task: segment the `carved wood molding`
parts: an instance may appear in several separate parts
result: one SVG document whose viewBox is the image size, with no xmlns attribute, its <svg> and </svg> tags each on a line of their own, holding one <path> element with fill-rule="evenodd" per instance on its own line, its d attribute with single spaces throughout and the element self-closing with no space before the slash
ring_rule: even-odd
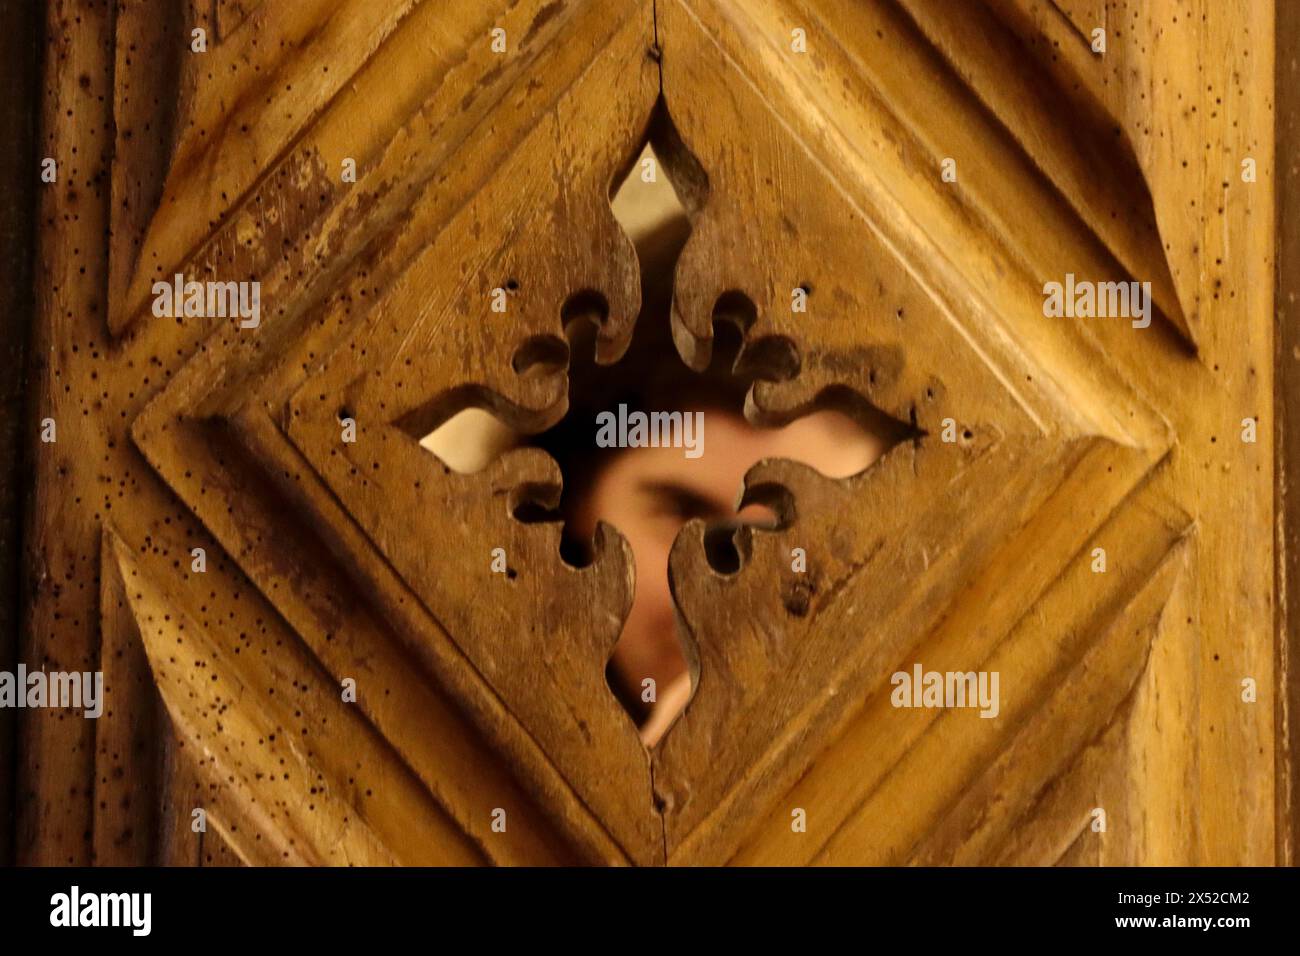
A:
<svg viewBox="0 0 1300 956">
<path fill-rule="evenodd" d="M 45 247 L 43 315 L 95 299 L 71 278 L 83 232 L 112 235 L 92 268 L 108 303 L 41 335 L 66 350 L 42 379 L 59 419 L 91 418 L 74 486 L 95 506 L 77 532 L 99 578 L 78 619 L 95 620 L 103 644 L 35 640 L 34 652 L 100 654 L 113 712 L 94 732 L 94 852 L 99 861 L 187 860 L 186 842 L 147 807 L 181 808 L 196 791 L 211 809 L 213 861 L 256 863 L 798 863 L 1168 862 L 1258 859 L 1273 845 L 1262 818 L 1271 784 L 1203 809 L 1193 797 L 1253 769 L 1272 724 L 1233 705 L 1209 658 L 1268 681 L 1269 642 L 1224 649 L 1225 612 L 1204 600 L 1207 548 L 1224 558 L 1252 623 L 1272 613 L 1255 579 L 1269 564 L 1268 448 L 1230 449 L 1244 488 L 1216 485 L 1202 432 L 1226 435 L 1268 393 L 1266 301 L 1227 247 L 1271 248 L 1244 213 L 1205 207 L 1222 170 L 1186 169 L 1171 140 L 1179 121 L 1159 81 L 1204 66 L 1229 17 L 1187 30 L 1188 54 L 1155 27 L 1172 3 L 1136 13 L 1116 2 L 946 4 L 924 0 L 524 0 L 231 2 L 159 16 L 131 1 L 69 36 L 94 89 L 112 77 L 102 128 L 59 126 L 64 89 L 46 106 L 49 139 L 112 157 L 96 210 Z M 773 424 L 851 392 L 913 430 L 866 473 L 836 481 L 783 459 L 760 463 L 746 477 L 746 499 L 773 503 L 780 525 L 739 535 L 740 570 L 723 575 L 706 560 L 703 522 L 689 523 L 674 545 L 669 574 L 692 658 L 694 697 L 660 746 L 648 754 L 603 676 L 635 588 L 630 548 L 615 528 L 602 527 L 593 563 L 578 570 L 559 559 L 560 526 L 519 521 L 520 504 L 558 500 L 559 468 L 540 450 L 516 450 L 474 476 L 451 473 L 418 445 L 420 436 L 467 404 L 481 404 L 524 432 L 554 424 L 568 407 L 561 315 L 576 295 L 604 300 L 597 356 L 607 363 L 625 350 L 642 301 L 637 259 L 608 202 L 661 113 L 675 136 L 663 160 L 685 192 L 693 231 L 675 271 L 672 335 L 687 364 L 707 365 L 720 299 L 742 294 L 755 308 L 742 333 L 751 356 L 777 347 L 789 361 L 750 390 L 746 416 Z M 1000 721 L 889 706 L 889 675 L 922 660 L 929 669 L 997 670 L 1009 692 Z M 1149 329 L 1044 319 L 1042 284 L 1067 274 L 1151 281 L 1158 317 Z M 152 283 L 173 277 L 261 282 L 262 321 L 151 315 Z M 1199 113 L 1193 145 L 1220 141 L 1232 171 L 1242 133 Z M 203 56 L 174 55 L 174 31 L 202 22 L 216 34 Z M 1111 839 L 1087 841 L 1088 812 L 1102 802 L 1126 822 Z M 103 396 L 59 396 L 63 375 L 81 384 L 104 368 Z M 1247 315 L 1251 341 L 1229 346 L 1214 318 Z M 1116 56 L 1096 63 L 1086 41 L 1092 23 L 1106 28 Z M 1254 821 L 1246 841 L 1227 839 L 1226 806 Z M 31 748 L 86 732 L 33 724 Z M 76 809 L 57 822 L 54 848 L 75 847 Z M 31 547 L 47 558 L 60 533 L 52 521 Z M 1203 79 L 1227 85 L 1241 64 L 1227 59 Z M 508 553 L 512 575 L 488 574 L 491 548 Z M 1106 576 L 1087 569 L 1094 546 L 1114 555 Z M 52 624 L 60 598 L 47 592 L 33 619 Z M 1197 749 L 1173 747 L 1154 726 L 1179 728 Z M 791 288 L 810 290 L 808 314 L 788 310 Z M 816 821 L 811 833 L 790 832 L 794 806 Z M 510 290 L 506 317 L 489 308 L 495 288 Z M 790 571 L 791 548 L 807 549 L 807 574 Z M 189 571 L 192 548 L 204 547 L 210 570 Z M 61 192 L 44 211 L 67 212 L 78 201 Z M 344 678 L 357 680 L 356 704 L 339 699 Z M 491 50 L 492 29 L 505 30 L 507 55 Z M 956 155 L 959 186 L 937 175 Z M 102 454 L 106 484 L 86 470 Z M 1172 398 L 1211 395 L 1191 410 Z"/>
</svg>

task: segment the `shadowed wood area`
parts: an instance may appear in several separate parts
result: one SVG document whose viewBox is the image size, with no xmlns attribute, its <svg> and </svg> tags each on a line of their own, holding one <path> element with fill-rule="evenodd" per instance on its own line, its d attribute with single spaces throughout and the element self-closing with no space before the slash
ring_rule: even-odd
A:
<svg viewBox="0 0 1300 956">
<path fill-rule="evenodd" d="M 26 449 L 27 426 L 26 399 L 28 345 L 32 323 L 32 238 L 34 234 L 36 196 L 32 190 L 20 189 L 0 209 L 0 269 L 6 281 L 0 283 L 0 445 L 5 451 L 0 469 L 0 670 L 15 672 L 20 641 L 22 605 L 21 543 L 25 499 L 31 484 Z M 0 0 L 0 21 L 7 25 L 0 37 L 0 82 L 18 108 L 0 111 L 0 179 L 7 183 L 24 183 L 36 163 L 36 125 L 39 111 L 30 107 L 38 102 L 41 20 L 36 4 L 27 0 Z M 0 708 L 0 865 L 12 864 L 16 776 L 17 711 Z"/>
<path fill-rule="evenodd" d="M 1274 10 L 1265 0 L 971 0 L 122 0 L 107 5 L 50 0 L 37 155 L 58 158 L 58 180 L 38 185 L 35 308 L 22 430 L 36 477 L 24 516 L 22 661 L 30 668 L 103 671 L 107 704 L 98 720 L 41 708 L 20 715 L 15 850 L 19 862 L 190 865 L 953 865 L 1270 864 L 1290 853 L 1294 746 L 1285 733 L 1289 631 L 1276 608 L 1275 403 L 1275 290 Z M 829 408 L 887 423 L 893 446 L 863 471 L 838 479 L 785 458 L 764 458 L 746 472 L 738 503 L 767 505 L 776 521 L 737 529 L 695 517 L 674 538 L 666 573 L 692 685 L 684 711 L 649 750 L 605 670 L 647 576 L 625 530 L 602 522 L 582 566 L 561 555 L 561 466 L 539 447 L 510 447 L 477 470 L 451 470 L 420 441 L 469 407 L 525 437 L 547 432 L 581 399 L 573 326 L 591 320 L 596 363 L 614 365 L 652 312 L 637 251 L 610 205 L 650 156 L 669 178 L 689 223 L 660 328 L 690 370 L 709 368 L 724 322 L 736 326 L 748 424 L 772 428 Z M 914 670 L 999 677 L 996 707 L 900 706 L 893 685 Z M 1048 315 L 1045 286 L 1067 280 L 1149 288 L 1146 317 Z M 175 281 L 256 289 L 256 312 L 160 307 L 158 286 Z M 721 533 L 735 549 L 735 567 L 710 555 Z"/>
</svg>

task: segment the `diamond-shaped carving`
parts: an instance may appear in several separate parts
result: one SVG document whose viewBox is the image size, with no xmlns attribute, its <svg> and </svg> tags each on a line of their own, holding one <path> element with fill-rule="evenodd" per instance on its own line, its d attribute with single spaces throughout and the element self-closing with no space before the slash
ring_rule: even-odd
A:
<svg viewBox="0 0 1300 956">
<path fill-rule="evenodd" d="M 1157 228 L 1190 214 L 1166 200 L 1187 183 L 1158 150 L 1117 147 L 1113 177 L 1089 193 L 1110 147 L 1080 152 L 1028 91 L 1061 76 L 1016 46 L 1035 22 L 1018 0 L 989 0 L 1000 17 L 921 1 L 725 3 L 708 0 L 406 4 L 221 3 L 211 79 L 182 63 L 174 150 L 117 132 L 120 157 L 142 157 L 166 179 L 114 169 L 110 325 L 117 363 L 139 377 L 112 408 L 114 453 L 130 435 L 164 485 L 141 491 L 149 506 L 106 514 L 108 648 L 139 642 L 178 735 L 212 774 L 234 779 L 221 839 L 245 859 L 263 858 L 228 822 L 315 862 L 343 851 L 368 860 L 727 862 L 1085 858 L 1047 824 L 1078 810 L 1051 780 L 1018 776 L 1007 768 L 1071 719 L 1060 779 L 1112 767 L 1131 722 L 1178 718 L 1151 688 L 1153 667 L 1183 668 L 1164 606 L 1184 604 L 1191 505 L 1162 464 L 1184 420 L 1152 410 L 1159 386 L 1131 385 L 1143 351 L 1125 329 L 1045 322 L 1038 287 L 1068 270 L 1152 278 L 1161 317 L 1151 337 L 1184 355 L 1205 330 L 1183 230 L 1166 256 Z M 670 575 L 695 664 L 696 690 L 681 720 L 650 755 L 605 686 L 603 668 L 632 595 L 631 560 L 621 537 L 607 528 L 591 566 L 574 570 L 558 559 L 558 527 L 515 521 L 517 497 L 559 480 L 544 454 L 518 450 L 476 476 L 448 474 L 417 445 L 421 431 L 464 403 L 484 404 L 520 430 L 537 431 L 564 414 L 565 381 L 545 356 L 573 296 L 603 296 L 602 358 L 618 356 L 640 305 L 635 256 L 608 209 L 608 191 L 635 153 L 659 103 L 707 180 L 689 196 L 694 230 L 677 268 L 672 323 L 678 350 L 694 366 L 706 362 L 718 300 L 743 294 L 755 307 L 746 342 L 788 342 L 796 373 L 755 386 L 746 411 L 754 421 L 782 421 L 841 391 L 858 394 L 918 432 L 861 476 L 835 481 L 788 462 L 763 462 L 747 476 L 748 495 L 774 503 L 780 526 L 742 534 L 742 568 L 725 576 L 708 567 L 699 523 L 677 539 Z M 996 727 L 894 710 L 881 702 L 890 671 L 919 657 L 967 670 L 994 660 L 1008 685 L 1042 692 L 1010 700 Z M 263 327 L 150 319 L 150 281 L 179 271 L 196 278 L 261 279 Z M 258 698 L 288 673 L 305 713 L 301 773 L 318 774 L 329 795 L 318 818 L 305 817 L 312 788 L 262 786 L 263 761 L 237 755 L 292 712 Z M 1101 528 L 1144 541 L 1085 608 L 1070 604 L 1077 559 Z M 380 805 L 353 783 L 334 726 L 376 758 L 364 772 L 388 783 Z M 174 572 L 173 561 L 201 538 L 220 570 L 205 580 Z M 1120 108 L 1096 80 L 1084 131 L 1105 130 Z M 791 843 L 785 793 L 812 809 L 809 839 Z M 173 644 L 221 678 L 212 687 L 165 659 Z M 366 678 L 355 712 L 333 698 L 333 682 L 356 673 Z M 427 855 L 396 847 L 399 820 L 419 818 Z M 516 575 L 488 581 L 490 550 L 502 546 Z M 960 153 L 960 188 L 941 183 L 938 161 Z M 786 559 L 792 546 L 809 548 L 809 573 L 796 580 Z M 121 87 L 117 116 L 156 120 Z M 899 783 L 938 766 L 925 801 Z M 1048 787 L 1040 816 L 1011 832 L 1030 813 L 1029 786 Z M 791 287 L 811 290 L 808 314 L 788 311 Z M 1034 629 L 1040 606 L 1060 606 L 1062 624 Z M 1067 714 L 1053 681 L 1091 702 Z M 485 38 L 500 23 L 512 42 L 499 58 Z M 509 807 L 509 834 L 490 830 L 493 807 Z M 790 50 L 791 27 L 807 30 L 809 54 Z M 358 441 L 340 442 L 339 418 L 356 419 Z M 506 315 L 489 310 L 496 287 L 510 290 Z M 145 30 L 137 8 L 120 17 L 119 30 Z M 357 159 L 359 182 L 338 179 L 343 158 Z M 961 440 L 938 438 L 950 417 Z"/>
</svg>

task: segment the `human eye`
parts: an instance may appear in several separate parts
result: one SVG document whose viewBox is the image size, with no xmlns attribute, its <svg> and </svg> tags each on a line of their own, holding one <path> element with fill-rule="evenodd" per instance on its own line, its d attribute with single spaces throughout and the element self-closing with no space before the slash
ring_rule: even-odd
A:
<svg viewBox="0 0 1300 956">
<path fill-rule="evenodd" d="M 675 484 L 657 484 L 648 489 L 652 500 L 652 513 L 657 516 L 671 518 L 684 522 L 696 518 L 710 518 L 725 513 L 726 509 L 707 497 L 683 485 Z"/>
</svg>

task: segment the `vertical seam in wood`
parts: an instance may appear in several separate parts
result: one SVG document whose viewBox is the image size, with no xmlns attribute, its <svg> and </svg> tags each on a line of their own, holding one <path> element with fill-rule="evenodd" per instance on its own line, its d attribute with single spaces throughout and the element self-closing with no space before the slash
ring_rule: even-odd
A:
<svg viewBox="0 0 1300 956">
<path fill-rule="evenodd" d="M 659 35 L 658 14 L 658 0 L 651 0 L 652 16 L 652 28 L 654 49 L 657 55 L 656 62 L 659 84 L 659 95 L 662 100 L 664 93 L 663 50 Z"/>
</svg>

